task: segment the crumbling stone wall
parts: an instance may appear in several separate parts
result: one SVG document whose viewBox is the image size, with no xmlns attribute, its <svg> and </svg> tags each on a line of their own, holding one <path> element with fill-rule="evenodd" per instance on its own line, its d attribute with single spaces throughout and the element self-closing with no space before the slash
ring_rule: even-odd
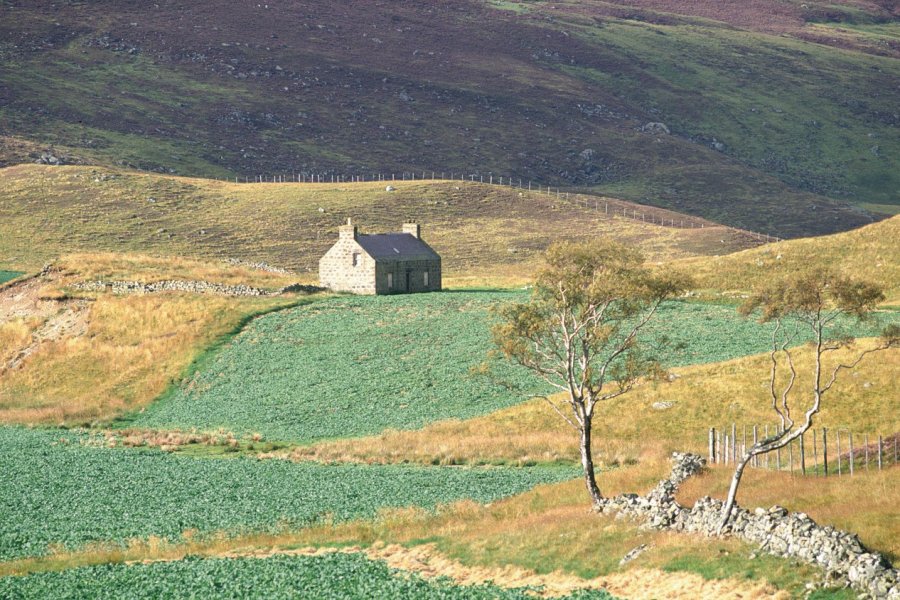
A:
<svg viewBox="0 0 900 600">
<path fill-rule="evenodd" d="M 781 507 L 775 506 L 769 509 L 757 508 L 752 512 L 735 507 L 730 527 L 730 534 L 746 541 L 759 544 L 761 550 L 774 555 L 798 559 L 823 569 L 828 584 L 849 586 L 871 598 L 900 600 L 900 571 L 892 567 L 884 557 L 865 548 L 855 534 L 838 530 L 830 526 L 820 526 L 804 513 L 792 513 Z M 617 514 L 643 520 L 649 527 L 679 531 L 694 532 L 710 536 L 716 535 L 723 503 L 708 497 L 700 498 L 691 509 L 678 505 L 674 496 L 683 481 L 702 470 L 706 460 L 694 454 L 674 453 L 672 475 L 661 481 L 648 495 L 625 494 L 605 500 L 601 512 Z"/>
<path fill-rule="evenodd" d="M 149 283 L 145 283 L 134 281 L 99 281 L 80 282 L 73 285 L 74 288 L 83 291 L 108 292 L 116 294 L 146 294 L 175 291 L 181 292 L 230 296 L 243 296 L 247 297 L 274 296 L 290 292 L 311 293 L 320 289 L 313 286 L 294 285 L 276 290 L 267 290 L 246 285 L 227 285 L 219 283 L 195 280 L 166 280 Z"/>
</svg>

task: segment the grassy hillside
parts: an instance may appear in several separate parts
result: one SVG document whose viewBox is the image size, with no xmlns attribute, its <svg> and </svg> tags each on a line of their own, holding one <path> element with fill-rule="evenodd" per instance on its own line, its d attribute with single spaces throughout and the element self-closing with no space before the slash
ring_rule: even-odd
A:
<svg viewBox="0 0 900 600">
<path fill-rule="evenodd" d="M 708 427 L 721 428 L 733 422 L 749 426 L 775 423 L 763 384 L 768 375 L 767 355 L 755 355 L 730 361 L 676 368 L 674 382 L 639 385 L 632 394 L 598 408 L 595 446 L 599 461 L 606 465 L 627 464 L 638 460 L 663 463 L 673 450 L 705 453 Z M 539 398 L 477 418 L 439 422 L 415 431 L 389 431 L 362 439 L 330 441 L 294 451 L 296 457 L 315 457 L 323 461 L 404 462 L 455 464 L 521 464 L 579 460 L 577 438 L 571 428 Z M 893 381 L 900 375 L 900 351 L 894 350 L 874 356 L 853 374 L 839 380 L 816 421 L 816 426 L 889 435 L 900 430 L 900 421 L 894 411 Z M 808 361 L 810 353 L 804 349 L 797 363 Z M 672 403 L 668 408 L 653 408 L 654 403 Z M 618 418 L 621 414 L 634 414 L 635 418 Z"/>
<path fill-rule="evenodd" d="M 556 185 L 585 186 L 784 237 L 841 230 L 868 222 L 867 216 L 847 207 L 851 203 L 890 213 L 899 205 L 897 91 L 892 83 L 898 76 L 897 10 L 869 1 L 812 2 L 761 0 L 749 3 L 628 1 L 510 2 L 450 1 L 374 5 L 370 2 L 223 5 L 215 2 L 173 2 L 163 5 L 128 2 L 55 3 L 44 1 L 0 4 L 0 162 L 38 161 L 46 151 L 65 162 L 124 166 L 196 176 L 346 172 L 350 174 L 431 170 L 510 175 Z"/>
<path fill-rule="evenodd" d="M 673 382 L 641 385 L 628 395 L 599 408 L 594 425 L 594 445 L 597 461 L 605 470 L 597 477 L 602 491 L 613 494 L 624 484 L 630 491 L 641 486 L 640 477 L 647 476 L 646 485 L 652 485 L 656 472 L 664 472 L 670 452 L 691 450 L 705 456 L 708 427 L 726 429 L 734 421 L 739 427 L 768 424 L 773 427 L 775 422 L 763 384 L 768 374 L 768 356 L 758 355 L 726 362 L 675 369 L 677 377 Z M 477 418 L 439 422 L 416 431 L 390 431 L 364 439 L 334 441 L 292 451 L 295 457 L 327 461 L 356 461 L 368 463 L 473 464 L 531 464 L 579 461 L 577 434 L 540 399 Z M 896 537 L 898 512 L 890 491 L 900 484 L 900 466 L 895 465 L 881 473 L 858 468 L 855 479 L 801 477 L 788 473 L 750 469 L 740 500 L 741 504 L 769 506 L 776 503 L 807 512 L 814 518 L 859 533 L 864 542 L 889 555 L 896 563 L 900 558 L 900 537 Z M 895 381 L 900 377 L 900 349 L 873 356 L 856 371 L 841 378 L 823 403 L 823 410 L 815 421 L 816 427 L 829 427 L 832 471 L 836 454 L 834 430 L 853 431 L 858 445 L 862 433 L 889 435 L 900 430 L 900 420 L 896 413 Z M 708 475 L 688 482 L 682 499 L 688 503 L 705 494 L 722 498 L 727 491 L 728 466 L 718 466 Z M 808 364 L 809 351 L 800 352 L 797 364 Z M 806 379 L 801 379 L 797 388 L 802 390 Z"/>
<path fill-rule="evenodd" d="M 853 231 L 829 236 L 786 241 L 724 256 L 679 261 L 678 266 L 688 270 L 696 277 L 699 287 L 736 293 L 744 292 L 782 272 L 789 272 L 810 264 L 833 267 L 848 275 L 880 284 L 885 289 L 888 303 L 900 304 L 900 246 L 897 242 L 900 231 L 900 216 Z"/>
<path fill-rule="evenodd" d="M 0 268 L 24 267 L 35 269 L 63 253 L 109 251 L 210 259 L 239 258 L 293 269 L 308 278 L 316 278 L 319 257 L 337 240 L 337 227 L 352 216 L 364 232 L 397 231 L 405 219 L 413 218 L 423 224 L 423 237 L 443 256 L 444 273 L 453 276 L 489 275 L 495 277 L 528 275 L 546 246 L 554 239 L 580 239 L 605 234 L 641 248 L 651 260 L 730 252 L 758 244 L 757 239 L 699 219 L 689 219 L 697 228 L 664 227 L 620 216 L 624 207 L 630 216 L 635 210 L 649 218 L 684 221 L 684 215 L 592 196 L 589 209 L 556 196 L 507 187 L 445 181 L 394 182 L 395 191 L 387 192 L 385 183 L 307 184 L 239 184 L 98 168 L 25 165 L 0 170 Z"/>
<path fill-rule="evenodd" d="M 547 388 L 527 372 L 492 355 L 489 308 L 497 303 L 525 300 L 524 293 L 453 292 L 427 295 L 331 299 L 259 318 L 222 349 L 206 357 L 201 367 L 168 395 L 128 421 L 140 428 L 214 431 L 221 428 L 240 434 L 262 433 L 268 439 L 305 443 L 320 439 L 369 435 L 391 428 L 412 429 L 447 418 L 467 418 L 521 402 L 534 395 L 548 392 Z M 738 316 L 730 306 L 672 303 L 665 305 L 647 336 L 668 338 L 672 349 L 661 358 L 667 367 L 710 362 L 764 351 L 768 346 L 768 327 Z"/>
<path fill-rule="evenodd" d="M 0 421 L 6 422 L 86 424 L 144 406 L 163 392 L 202 351 L 209 348 L 254 315 L 307 300 L 297 296 L 243 298 L 185 294 L 169 294 L 118 296 L 110 293 L 88 293 L 71 289 L 75 282 L 102 279 L 144 280 L 182 279 L 277 288 L 293 281 L 275 274 L 186 260 L 166 260 L 135 256 L 79 255 L 59 260 L 53 273 L 0 290 Z"/>
</svg>

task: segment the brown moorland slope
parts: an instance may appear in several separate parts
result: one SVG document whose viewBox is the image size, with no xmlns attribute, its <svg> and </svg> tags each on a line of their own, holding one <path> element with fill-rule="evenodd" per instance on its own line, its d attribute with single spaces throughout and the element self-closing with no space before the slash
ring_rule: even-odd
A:
<svg viewBox="0 0 900 600">
<path fill-rule="evenodd" d="M 670 208 L 783 237 L 843 230 L 868 222 L 871 217 L 846 205 L 848 201 L 890 213 L 897 204 L 896 129 L 896 11 L 873 2 L 658 2 L 495 2 L 444 0 L 395 3 L 301 1 L 265 4 L 200 1 L 63 3 L 41 0 L 0 4 L 0 103 L 4 106 L 0 128 L 0 164 L 38 160 L 49 146 L 62 159 L 202 176 L 303 172 L 359 174 L 430 170 L 511 175 L 557 185 L 596 186 L 606 194 Z M 846 31 L 818 22 L 836 20 Z"/>
<path fill-rule="evenodd" d="M 900 244 L 896 243 L 900 235 L 900 215 L 853 231 L 827 236 L 783 241 L 723 256 L 682 260 L 675 263 L 693 274 L 702 288 L 740 294 L 780 273 L 789 272 L 811 265 L 830 266 L 848 275 L 880 284 L 885 290 L 888 304 L 900 302 Z"/>
<path fill-rule="evenodd" d="M 452 276 L 528 276 L 549 243 L 556 239 L 582 239 L 606 234 L 641 249 L 652 260 L 725 253 L 759 244 L 757 237 L 703 220 L 613 199 L 547 194 L 509 187 L 457 181 L 393 181 L 390 193 L 385 183 L 241 184 L 90 167 L 56 167 L 21 165 L 0 170 L 3 193 L 0 197 L 0 268 L 35 269 L 58 256 L 74 252 L 126 252 L 208 259 L 236 258 L 290 268 L 309 279 L 314 278 L 319 259 L 336 238 L 337 227 L 351 217 L 366 231 L 397 231 L 403 219 L 415 219 L 424 225 L 424 238 L 443 256 L 445 273 Z"/>
</svg>

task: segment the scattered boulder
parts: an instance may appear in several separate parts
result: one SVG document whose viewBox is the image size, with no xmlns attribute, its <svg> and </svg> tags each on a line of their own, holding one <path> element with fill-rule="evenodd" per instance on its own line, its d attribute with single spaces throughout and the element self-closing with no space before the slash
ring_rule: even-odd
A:
<svg viewBox="0 0 900 600">
<path fill-rule="evenodd" d="M 40 157 L 35 161 L 38 164 L 42 164 L 55 166 L 59 166 L 64 164 L 63 160 L 59 157 L 55 155 L 52 151 L 48 150 L 41 153 Z"/>
<path fill-rule="evenodd" d="M 622 566 L 630 562 L 636 558 L 642 553 L 649 547 L 647 544 L 642 544 L 629 551 L 620 561 L 618 566 Z"/>
<path fill-rule="evenodd" d="M 657 135 L 670 135 L 670 130 L 666 124 L 661 122 L 648 122 L 639 129 L 641 132 L 654 134 Z"/>
</svg>

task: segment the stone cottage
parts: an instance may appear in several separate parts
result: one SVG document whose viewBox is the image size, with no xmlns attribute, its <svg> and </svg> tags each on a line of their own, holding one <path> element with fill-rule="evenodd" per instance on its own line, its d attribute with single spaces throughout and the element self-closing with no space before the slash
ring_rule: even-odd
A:
<svg viewBox="0 0 900 600">
<path fill-rule="evenodd" d="M 415 223 L 404 223 L 400 233 L 361 235 L 349 218 L 347 224 L 339 227 L 339 239 L 319 261 L 319 284 L 332 290 L 364 294 L 387 294 L 441 291 L 441 258 L 430 246 L 421 239 L 421 227 Z"/>
</svg>

